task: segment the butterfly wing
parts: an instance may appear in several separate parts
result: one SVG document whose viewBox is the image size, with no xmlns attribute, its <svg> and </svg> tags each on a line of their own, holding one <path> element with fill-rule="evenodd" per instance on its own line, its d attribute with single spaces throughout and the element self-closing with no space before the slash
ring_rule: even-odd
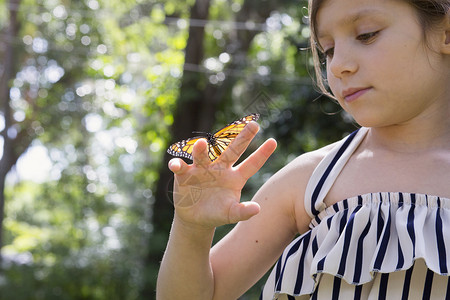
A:
<svg viewBox="0 0 450 300">
<path fill-rule="evenodd" d="M 212 139 L 213 141 L 210 146 L 209 152 L 209 156 L 212 162 L 220 156 L 220 155 L 229 145 L 245 127 L 249 122 L 253 121 L 257 121 L 259 118 L 259 114 L 251 114 L 229 124 L 215 133 Z"/>
<path fill-rule="evenodd" d="M 168 148 L 167 152 L 174 156 L 187 158 L 193 160 L 192 156 L 193 146 L 197 140 L 202 138 L 206 138 L 208 142 L 208 155 L 211 161 L 216 160 L 221 154 L 245 127 L 249 122 L 259 120 L 259 114 L 250 114 L 225 126 L 214 134 L 207 133 L 205 137 L 196 137 L 184 140 L 173 144 Z"/>
<path fill-rule="evenodd" d="M 193 160 L 192 154 L 193 148 L 193 146 L 197 140 L 198 140 L 203 137 L 197 137 L 188 139 L 172 144 L 167 151 L 170 155 L 178 157 L 189 158 L 187 159 Z"/>
</svg>

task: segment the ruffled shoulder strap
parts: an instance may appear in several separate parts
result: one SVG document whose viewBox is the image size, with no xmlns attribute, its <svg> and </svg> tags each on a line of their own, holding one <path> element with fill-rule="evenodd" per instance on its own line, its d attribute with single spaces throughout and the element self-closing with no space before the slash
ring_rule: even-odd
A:
<svg viewBox="0 0 450 300">
<path fill-rule="evenodd" d="M 305 208 L 309 216 L 313 218 L 327 207 L 323 201 L 328 192 L 348 160 L 359 145 L 369 130 L 363 127 L 355 131 L 337 143 L 335 147 L 327 154 L 317 166 L 311 176 L 306 188 L 305 195 Z"/>
</svg>

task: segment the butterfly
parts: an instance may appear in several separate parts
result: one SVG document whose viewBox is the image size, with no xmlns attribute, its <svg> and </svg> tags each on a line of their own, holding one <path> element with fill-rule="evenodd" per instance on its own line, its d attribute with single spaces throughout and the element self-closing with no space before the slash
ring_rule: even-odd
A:
<svg viewBox="0 0 450 300">
<path fill-rule="evenodd" d="M 215 161 L 244 128 L 249 122 L 259 120 L 259 114 L 253 113 L 231 123 L 227 125 L 213 134 L 205 131 L 205 136 L 194 137 L 172 144 L 167 151 L 170 155 L 186 158 L 193 160 L 192 154 L 193 146 L 198 139 L 206 138 L 208 146 L 208 155 L 211 161 Z"/>
</svg>

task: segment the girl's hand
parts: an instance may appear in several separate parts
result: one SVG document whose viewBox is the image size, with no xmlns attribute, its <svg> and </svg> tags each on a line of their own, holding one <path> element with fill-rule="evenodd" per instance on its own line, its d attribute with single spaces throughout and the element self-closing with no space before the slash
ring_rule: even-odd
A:
<svg viewBox="0 0 450 300">
<path fill-rule="evenodd" d="M 245 160 L 237 166 L 233 166 L 245 150 L 258 131 L 260 126 L 255 122 L 250 122 L 224 152 L 214 162 L 210 161 L 207 152 L 207 143 L 204 138 L 195 143 L 193 151 L 193 164 L 189 165 L 179 158 L 172 159 L 169 163 L 169 169 L 175 174 L 173 199 L 175 208 L 175 216 L 186 225 L 204 228 L 211 228 L 248 219 L 258 213 L 261 207 L 255 202 L 240 202 L 241 191 L 247 180 L 261 168 L 276 148 L 276 143 L 275 139 L 269 139 Z"/>
</svg>

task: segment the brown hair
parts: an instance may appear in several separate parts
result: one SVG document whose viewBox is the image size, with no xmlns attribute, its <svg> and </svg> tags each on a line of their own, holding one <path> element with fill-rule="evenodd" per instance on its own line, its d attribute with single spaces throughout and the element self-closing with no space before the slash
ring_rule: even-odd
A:
<svg viewBox="0 0 450 300">
<path fill-rule="evenodd" d="M 450 10 L 450 0 L 403 0 L 411 5 L 417 12 L 418 19 L 423 29 L 424 38 L 426 41 L 426 32 L 431 29 L 442 21 Z M 317 28 L 316 24 L 317 14 L 319 9 L 325 0 L 309 0 L 308 5 L 309 17 L 311 33 L 310 38 L 310 42 L 313 59 L 316 78 L 316 82 L 321 91 L 332 98 L 334 98 L 328 90 L 326 83 L 326 79 L 323 73 L 323 69 L 320 60 L 320 55 L 322 50 L 317 38 Z"/>
</svg>

